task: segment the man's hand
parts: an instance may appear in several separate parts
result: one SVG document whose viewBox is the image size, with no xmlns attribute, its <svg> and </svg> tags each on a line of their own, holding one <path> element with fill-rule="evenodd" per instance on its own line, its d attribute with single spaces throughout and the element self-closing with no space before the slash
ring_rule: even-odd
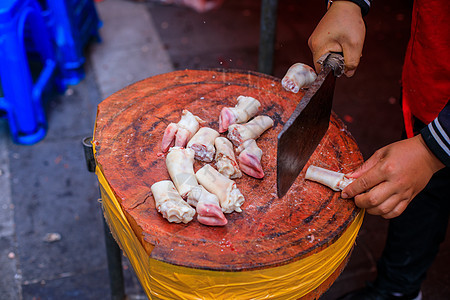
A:
<svg viewBox="0 0 450 300">
<path fill-rule="evenodd" d="M 347 77 L 352 77 L 359 63 L 362 52 L 365 36 L 366 28 L 361 13 L 360 7 L 354 3 L 349 1 L 335 1 L 321 20 L 310 37 L 308 43 L 313 55 L 315 66 L 317 73 L 320 71 L 321 67 L 317 62 L 321 56 L 329 52 L 342 52 L 345 60 L 345 68 L 344 72 Z"/>
<path fill-rule="evenodd" d="M 427 147 L 421 135 L 412 138 L 400 141 L 389 145 L 379 150 L 354 172 L 346 176 L 357 179 L 342 191 L 342 198 L 349 198 L 354 197 L 355 203 L 358 207 L 366 209 L 369 214 L 380 215 L 385 218 L 392 218 L 401 214 L 413 198 L 426 186 L 433 174 L 444 167 L 443 163 L 439 161 Z"/>
</svg>

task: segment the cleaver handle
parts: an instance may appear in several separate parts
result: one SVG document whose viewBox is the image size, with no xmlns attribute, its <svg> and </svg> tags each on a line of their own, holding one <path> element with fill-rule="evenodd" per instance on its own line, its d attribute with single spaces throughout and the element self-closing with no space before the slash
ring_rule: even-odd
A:
<svg viewBox="0 0 450 300">
<path fill-rule="evenodd" d="M 317 62 L 323 66 L 323 68 L 329 68 L 333 69 L 335 77 L 339 77 L 343 74 L 345 65 L 344 58 L 341 53 L 333 52 L 329 52 L 322 56 L 321 56 Z"/>
</svg>

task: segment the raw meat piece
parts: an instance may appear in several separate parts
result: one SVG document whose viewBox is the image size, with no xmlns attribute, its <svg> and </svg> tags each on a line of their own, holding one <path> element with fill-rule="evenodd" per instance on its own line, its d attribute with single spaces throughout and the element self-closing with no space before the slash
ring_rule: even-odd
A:
<svg viewBox="0 0 450 300">
<path fill-rule="evenodd" d="M 314 69 L 307 65 L 300 63 L 296 63 L 289 68 L 286 74 L 283 78 L 281 83 L 284 89 L 291 92 L 296 93 L 302 88 L 305 88 L 312 84 L 317 77 Z"/>
<path fill-rule="evenodd" d="M 179 147 L 171 147 L 166 157 L 166 164 L 170 177 L 179 193 L 183 199 L 186 199 L 188 195 L 192 188 L 198 185 L 193 166 L 194 162 L 194 151 L 191 149 Z"/>
<path fill-rule="evenodd" d="M 177 123 L 170 123 L 166 129 L 162 140 L 161 147 L 162 151 L 165 152 L 173 145 L 176 147 L 185 147 L 188 142 L 194 135 L 198 131 L 200 124 L 204 122 L 199 117 L 195 116 L 187 110 L 183 110 L 181 120 Z"/>
<path fill-rule="evenodd" d="M 154 183 L 151 187 L 151 190 L 155 201 L 155 205 L 157 209 L 163 216 L 166 219 L 170 222 L 181 223 L 181 222 L 186 223 L 190 222 L 195 214 L 195 210 L 185 201 L 181 197 L 175 188 L 174 184 L 169 180 L 165 180 Z"/>
<path fill-rule="evenodd" d="M 237 178 L 242 178 L 242 173 L 239 167 L 235 157 L 232 144 L 227 138 L 223 137 L 217 137 L 215 140 L 216 154 L 215 159 L 217 168 L 220 173 L 227 177 L 232 179 Z"/>
<path fill-rule="evenodd" d="M 315 166 L 309 166 L 307 170 L 305 175 L 305 179 L 311 180 L 322 184 L 329 187 L 335 191 L 341 191 L 348 185 L 354 181 L 354 179 L 345 177 L 345 174 L 333 171 Z"/>
<path fill-rule="evenodd" d="M 211 166 L 212 165 L 207 164 L 197 171 L 196 175 L 197 179 L 201 185 L 205 187 L 205 189 L 214 194 L 218 197 L 223 213 L 230 213 L 234 211 L 238 212 L 242 212 L 241 206 L 245 200 L 243 196 L 237 187 L 235 182 L 220 173 Z"/>
<path fill-rule="evenodd" d="M 253 119 L 247 123 L 243 124 L 234 124 L 229 126 L 228 139 L 233 142 L 234 145 L 238 147 L 245 141 L 251 139 L 256 139 L 265 131 L 273 126 L 274 122 L 270 117 L 266 116 L 258 116 Z"/>
<path fill-rule="evenodd" d="M 237 104 L 233 107 L 224 107 L 221 111 L 219 118 L 219 132 L 222 133 L 227 131 L 229 126 L 233 124 L 243 123 L 248 121 L 251 117 L 255 116 L 261 104 L 258 100 L 252 97 L 239 96 L 237 99 Z"/>
<path fill-rule="evenodd" d="M 215 139 L 219 136 L 219 133 L 215 130 L 208 127 L 201 127 L 198 131 L 191 139 L 187 145 L 187 148 L 194 150 L 195 154 L 195 158 L 201 161 L 207 162 L 211 162 L 213 160 L 215 152 L 215 148 L 214 143 Z"/>
<path fill-rule="evenodd" d="M 188 196 L 187 202 L 191 205 L 196 207 L 197 215 L 197 220 L 201 223 L 205 225 L 214 226 L 223 226 L 227 224 L 227 220 L 224 215 L 221 209 L 217 196 L 209 192 L 202 186 L 198 185 L 192 189 Z"/>
<path fill-rule="evenodd" d="M 248 175 L 259 179 L 264 177 L 264 172 L 261 163 L 262 151 L 257 145 L 255 139 L 251 139 L 246 141 L 239 146 L 236 151 L 240 153 L 238 157 L 239 166 L 242 171 Z"/>
</svg>

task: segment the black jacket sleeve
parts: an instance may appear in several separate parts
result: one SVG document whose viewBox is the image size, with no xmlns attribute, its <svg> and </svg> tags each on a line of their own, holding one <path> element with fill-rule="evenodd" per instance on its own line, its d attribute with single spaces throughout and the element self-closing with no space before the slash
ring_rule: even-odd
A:
<svg viewBox="0 0 450 300">
<path fill-rule="evenodd" d="M 450 102 L 447 102 L 447 104 L 444 108 L 439 114 L 437 118 L 427 126 L 421 130 L 421 134 L 424 140 L 431 151 L 435 154 L 438 159 L 448 167 L 450 166 L 450 106 Z"/>
</svg>

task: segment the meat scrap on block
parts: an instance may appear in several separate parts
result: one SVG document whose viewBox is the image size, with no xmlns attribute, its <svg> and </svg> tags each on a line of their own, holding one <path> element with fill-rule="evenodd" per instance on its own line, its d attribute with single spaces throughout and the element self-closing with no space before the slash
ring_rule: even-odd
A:
<svg viewBox="0 0 450 300">
<path fill-rule="evenodd" d="M 199 129 L 201 123 L 204 121 L 187 110 L 183 110 L 181 120 L 177 123 L 170 123 L 167 127 L 165 131 L 162 139 L 161 148 L 164 153 L 172 146 L 179 147 L 185 147 L 188 142 L 194 135 Z"/>
</svg>

